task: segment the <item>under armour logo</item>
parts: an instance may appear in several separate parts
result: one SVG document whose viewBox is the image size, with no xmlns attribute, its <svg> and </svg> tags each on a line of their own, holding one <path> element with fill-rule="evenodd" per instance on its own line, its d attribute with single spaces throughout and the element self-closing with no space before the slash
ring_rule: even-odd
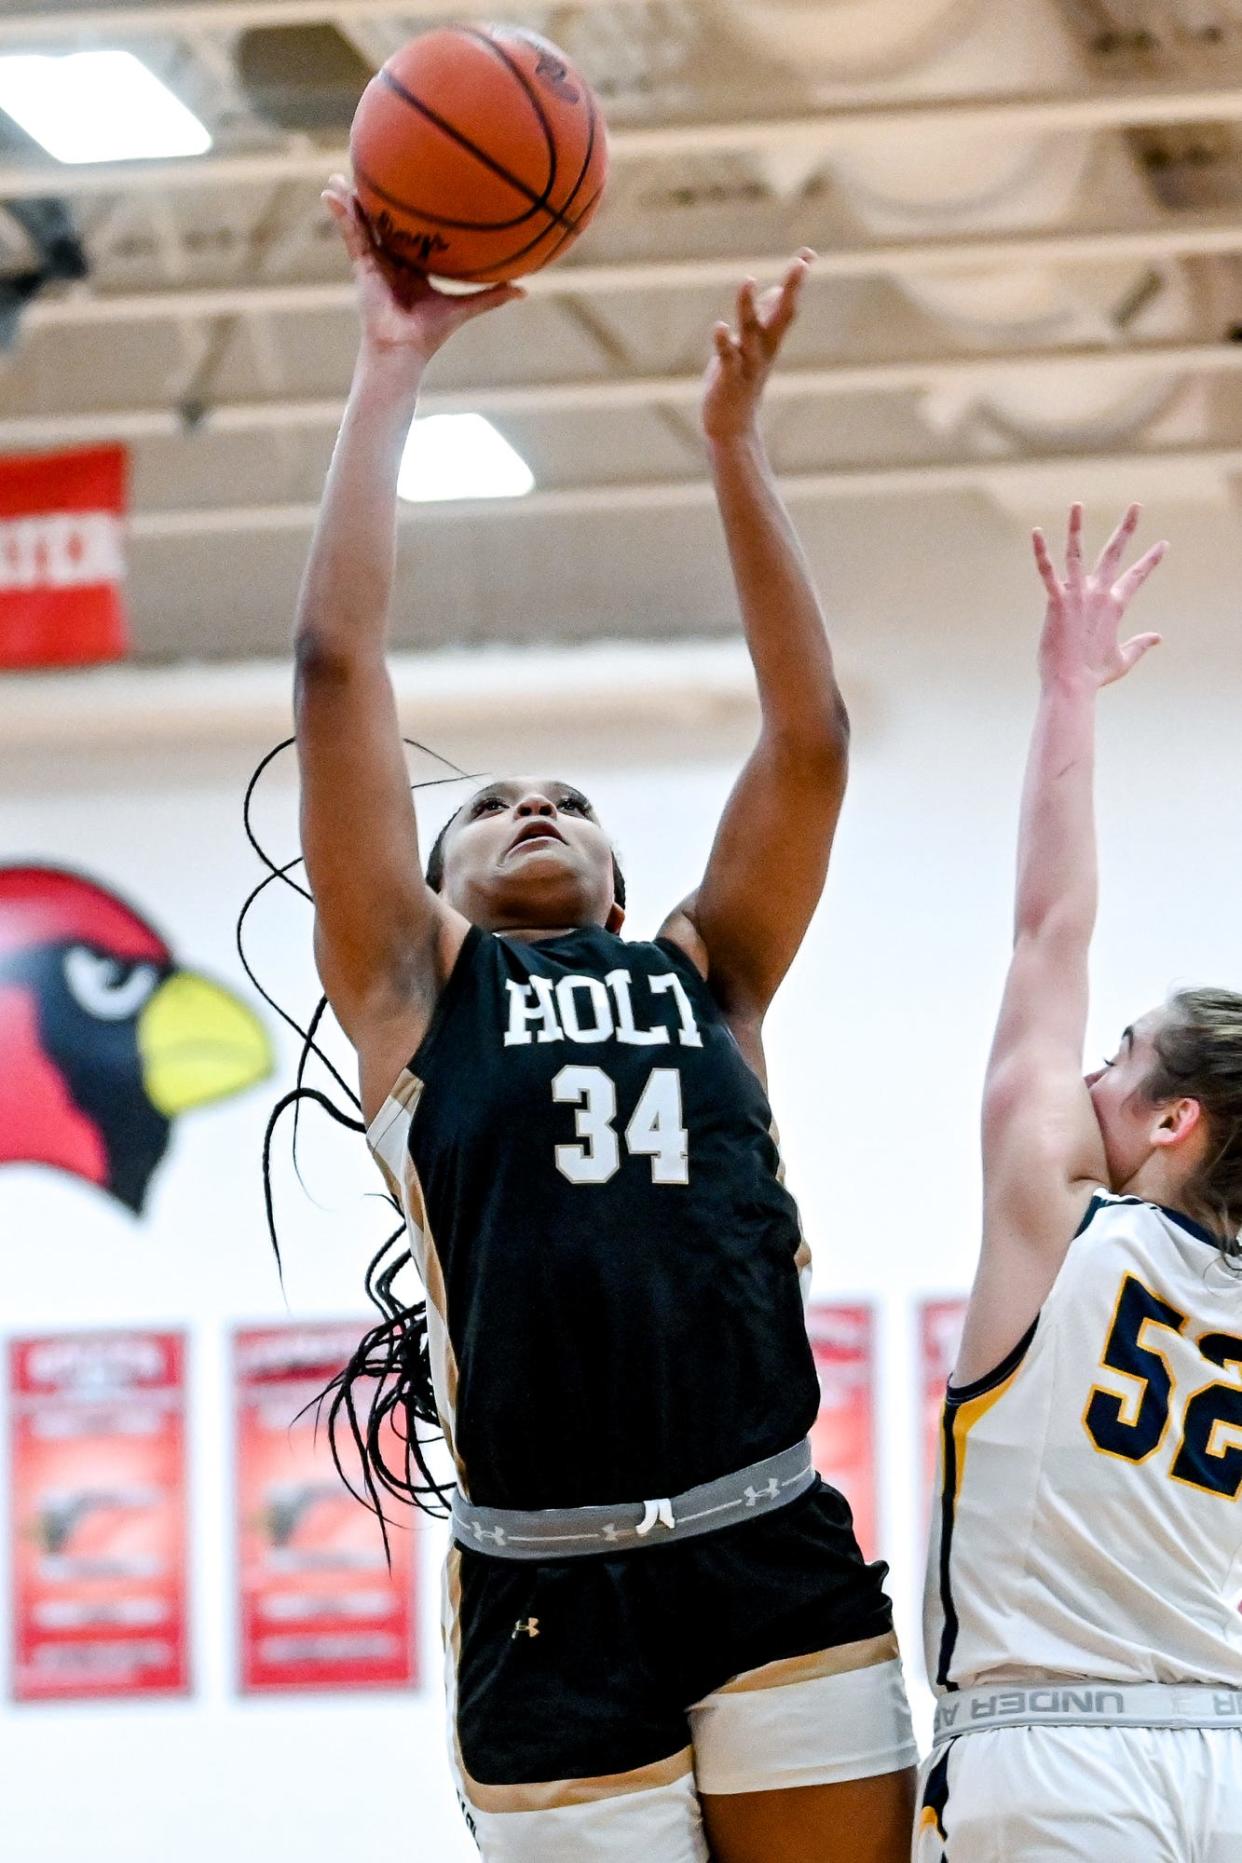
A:
<svg viewBox="0 0 1242 1863">
<path fill-rule="evenodd" d="M 644 1515 L 642 1521 L 636 1526 L 636 1532 L 639 1537 L 645 1537 L 659 1524 L 671 1530 L 676 1525 L 670 1500 L 666 1498 L 657 1500 L 647 1500 L 644 1504 Z"/>
<path fill-rule="evenodd" d="M 747 1508 L 752 1507 L 761 1499 L 775 1500 L 779 1493 L 779 1484 L 777 1478 L 773 1476 L 764 1487 L 757 1490 L 752 1486 L 748 1486 L 744 1491 Z"/>
<path fill-rule="evenodd" d="M 490 1542 L 499 1547 L 506 1544 L 506 1535 L 504 1529 L 499 1527 L 491 1530 L 484 1528 L 478 1521 L 470 1522 L 471 1531 L 479 1544 Z"/>
<path fill-rule="evenodd" d="M 516 1623 L 510 1639 L 515 1641 L 519 1635 L 526 1635 L 532 1639 L 540 1635 L 538 1618 L 533 1616 L 525 1620 L 520 1620 Z"/>
</svg>

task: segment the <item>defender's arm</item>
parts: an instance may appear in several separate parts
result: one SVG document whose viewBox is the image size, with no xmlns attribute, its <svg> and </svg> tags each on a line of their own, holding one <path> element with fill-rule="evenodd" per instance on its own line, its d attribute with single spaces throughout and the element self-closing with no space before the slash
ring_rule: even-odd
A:
<svg viewBox="0 0 1242 1863">
<path fill-rule="evenodd" d="M 1026 776 L 1020 823 L 1013 954 L 986 1077 L 983 1107 L 984 1214 L 982 1251 L 957 1371 L 961 1383 L 991 1371 L 1023 1336 L 1044 1302 L 1094 1187 L 1107 1179 L 1103 1143 L 1081 1066 L 1088 1007 L 1088 955 L 1097 909 L 1097 861 L 1094 804 L 1095 711 L 1099 688 L 1123 677 L 1160 638 L 1144 634 L 1122 645 L 1117 634 L 1127 606 L 1165 553 L 1158 544 L 1118 580 L 1122 557 L 1138 523 L 1139 509 L 1134 505 L 1116 530 L 1091 576 L 1082 569 L 1082 507 L 1071 511 L 1065 579 L 1057 578 L 1041 533 L 1035 536 L 1036 560 L 1049 598 L 1040 651 L 1040 696 Z"/>
</svg>

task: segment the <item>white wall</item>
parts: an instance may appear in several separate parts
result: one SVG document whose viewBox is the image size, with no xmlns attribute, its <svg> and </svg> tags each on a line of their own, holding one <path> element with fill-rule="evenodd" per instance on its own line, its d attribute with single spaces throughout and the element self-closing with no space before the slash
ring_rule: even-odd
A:
<svg viewBox="0 0 1242 1863">
<path fill-rule="evenodd" d="M 864 560 L 843 530 L 831 549 L 813 539 L 834 595 L 837 635 L 860 715 L 854 778 L 826 903 L 770 1022 L 773 1098 L 816 1259 L 817 1293 L 872 1298 L 882 1306 L 883 1528 L 907 1650 L 914 1656 L 918 1514 L 911 1316 L 916 1297 L 965 1287 L 977 1234 L 975 1124 L 980 1071 L 1003 966 L 1015 799 L 1033 690 L 1030 675 L 1037 604 L 1016 537 L 995 560 L 972 554 L 971 524 L 932 507 L 881 563 Z M 238 1322 L 356 1310 L 365 1251 L 383 1218 L 360 1200 L 370 1169 L 348 1137 L 308 1129 L 308 1181 L 328 1209 L 317 1212 L 285 1174 L 281 1188 L 289 1309 L 283 1305 L 263 1232 L 257 1149 L 268 1094 L 260 1093 L 181 1120 L 146 1219 L 137 1223 L 89 1189 L 32 1169 L 0 1170 L 0 1328 L 4 1333 L 128 1322 L 174 1323 L 192 1330 L 195 1695 L 160 1706 L 0 1708 L 0 1854 L 28 1863 L 76 1863 L 86 1846 L 99 1863 L 277 1863 L 280 1858 L 468 1858 L 442 1759 L 432 1545 L 425 1550 L 425 1688 L 419 1696 L 239 1702 L 233 1693 L 224 1335 Z M 1169 634 L 1162 658 L 1104 701 L 1101 797 L 1105 887 L 1091 1053 L 1179 978 L 1242 982 L 1237 541 L 1228 511 L 1173 512 L 1176 553 L 1141 617 Z M 191 722 L 180 745 L 87 752 L 73 742 L 0 755 L 0 861 L 31 856 L 87 868 L 149 910 L 184 960 L 241 985 L 231 940 L 238 901 L 256 873 L 237 816 L 253 746 L 196 744 Z M 630 698 L 622 731 L 459 727 L 441 746 L 469 766 L 547 763 L 584 783 L 617 836 L 631 882 L 633 931 L 646 935 L 699 871 L 740 743 L 735 719 L 637 730 L 642 698 Z M 304 915 L 282 900 L 255 927 L 258 964 L 305 1006 L 312 989 Z M 290 845 L 292 793 L 277 780 L 261 812 L 273 840 Z M 507 662 L 493 658 L 478 671 L 480 686 L 506 686 Z M 436 792 L 428 825 L 450 812 L 455 792 Z"/>
</svg>

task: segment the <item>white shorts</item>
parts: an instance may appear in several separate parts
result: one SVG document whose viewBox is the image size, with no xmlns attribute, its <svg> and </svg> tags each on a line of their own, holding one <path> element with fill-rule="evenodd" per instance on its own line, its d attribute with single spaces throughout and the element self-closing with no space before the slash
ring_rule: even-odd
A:
<svg viewBox="0 0 1242 1863">
<path fill-rule="evenodd" d="M 464 1812 L 486 1863 L 689 1863 L 709 1863 L 698 1794 L 751 1793 L 844 1782 L 901 1771 L 915 1763 L 917 1754 L 895 1640 L 892 1655 L 852 1646 L 774 1664 L 736 1678 L 689 1710 L 693 1744 L 682 1752 L 637 1773 L 520 1787 L 490 1788 L 463 1778 L 456 1752 L 454 1768 Z"/>
<path fill-rule="evenodd" d="M 922 1769 L 912 1855 L 915 1863 L 1242 1863 L 1242 1730 L 1028 1726 L 982 1731 L 957 1738 L 938 1750 Z"/>
</svg>

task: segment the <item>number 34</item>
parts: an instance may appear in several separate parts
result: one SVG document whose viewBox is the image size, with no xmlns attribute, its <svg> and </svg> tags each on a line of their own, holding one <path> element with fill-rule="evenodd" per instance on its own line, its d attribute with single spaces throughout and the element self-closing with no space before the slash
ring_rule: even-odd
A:
<svg viewBox="0 0 1242 1863">
<path fill-rule="evenodd" d="M 1127 1274 L 1119 1293 L 1114 1320 L 1102 1358 L 1103 1367 L 1135 1382 L 1135 1394 L 1127 1399 L 1096 1386 L 1091 1392 L 1082 1421 L 1098 1450 L 1139 1465 L 1161 1448 L 1169 1428 L 1174 1378 L 1165 1352 L 1147 1340 L 1148 1330 L 1163 1329 L 1181 1336 L 1187 1318 L 1133 1276 Z M 1233 1500 L 1242 1492 L 1242 1385 L 1212 1379 L 1191 1393 L 1185 1404 L 1181 1434 L 1169 1473 L 1175 1481 Z M 1195 1342 L 1205 1364 L 1221 1370 L 1242 1364 L 1242 1338 L 1211 1332 Z"/>
<path fill-rule="evenodd" d="M 577 1107 L 575 1127 L 579 1142 L 555 1146 L 556 1167 L 574 1185 L 598 1185 L 608 1182 L 621 1166 L 621 1144 L 614 1125 L 617 1114 L 616 1087 L 610 1076 L 597 1066 L 571 1065 L 562 1068 L 552 1082 L 553 1101 Z M 674 1068 L 653 1068 L 624 1134 L 625 1147 L 630 1155 L 650 1156 L 652 1183 L 683 1186 L 689 1182 L 688 1136 L 684 1123 L 680 1072 Z"/>
</svg>

